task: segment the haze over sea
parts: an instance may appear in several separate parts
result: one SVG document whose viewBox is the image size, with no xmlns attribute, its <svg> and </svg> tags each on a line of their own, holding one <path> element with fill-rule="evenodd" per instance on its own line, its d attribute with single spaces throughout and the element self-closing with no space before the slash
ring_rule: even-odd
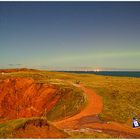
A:
<svg viewBox="0 0 140 140">
<path fill-rule="evenodd" d="M 64 71 L 67 72 L 73 73 L 86 74 L 94 74 L 108 76 L 114 76 L 129 77 L 135 77 L 140 78 L 140 71 Z"/>
</svg>

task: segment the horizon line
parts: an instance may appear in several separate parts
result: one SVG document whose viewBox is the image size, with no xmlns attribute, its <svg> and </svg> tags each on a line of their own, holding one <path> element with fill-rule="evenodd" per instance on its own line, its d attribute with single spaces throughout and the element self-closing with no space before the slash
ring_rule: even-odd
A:
<svg viewBox="0 0 140 140">
<path fill-rule="evenodd" d="M 20 67 L 16 68 L 18 67 L 14 67 L 8 68 L 10 67 L 6 67 L 4 68 L 0 68 L 0 70 L 13 69 L 28 69 L 33 70 L 31 69 L 36 70 L 41 70 L 56 71 L 61 71 L 59 72 L 63 71 L 61 72 L 65 71 L 63 72 L 67 71 L 65 72 L 70 71 L 77 72 L 75 71 L 79 72 L 77 71 L 81 72 L 79 71 L 84 72 L 95 72 L 110 71 L 133 71 L 131 72 L 135 71 L 140 72 L 140 69 L 121 69 L 113 68 L 115 69 L 111 68 L 110 69 L 108 68 L 91 68 L 93 69 L 89 68 L 90 69 L 86 68 L 84 70 L 84 67 L 78 68 L 72 68 L 74 67 L 68 68 L 47 68 L 33 67 Z"/>
</svg>

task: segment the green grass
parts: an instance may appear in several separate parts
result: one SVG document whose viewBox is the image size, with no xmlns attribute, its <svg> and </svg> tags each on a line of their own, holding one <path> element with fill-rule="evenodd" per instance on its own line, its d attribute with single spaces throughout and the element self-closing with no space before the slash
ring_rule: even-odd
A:
<svg viewBox="0 0 140 140">
<path fill-rule="evenodd" d="M 37 127 L 42 127 L 42 128 L 44 127 L 45 129 L 45 126 L 51 130 L 47 130 L 51 132 L 52 132 L 52 136 L 53 135 L 53 131 L 55 132 L 59 132 L 65 136 L 65 137 L 69 137 L 69 134 L 65 132 L 64 131 L 59 129 L 51 124 L 51 122 L 49 122 L 46 118 L 40 117 L 42 118 L 38 117 L 35 117 L 31 118 L 22 118 L 14 120 L 6 121 L 8 122 L 2 123 L 0 125 L 0 138 L 4 138 L 2 139 L 9 138 L 7 139 L 12 138 L 16 138 L 17 136 L 15 135 L 21 133 L 21 131 L 20 131 L 21 129 L 23 134 L 25 130 L 28 125 L 33 125 Z"/>
<path fill-rule="evenodd" d="M 131 125 L 132 117 L 136 116 L 140 117 L 140 78 L 121 77 L 109 76 L 102 76 L 91 74 L 82 74 L 62 73 L 54 73 L 61 79 L 63 79 L 67 81 L 71 81 L 80 80 L 82 84 L 88 87 L 93 89 L 95 91 L 101 96 L 103 97 L 104 108 L 102 113 L 99 115 L 102 120 L 107 121 L 116 121 L 121 123 L 125 123 L 129 125 Z M 66 76 L 66 80 L 65 78 Z"/>
<path fill-rule="evenodd" d="M 36 124 L 40 121 L 41 121 L 46 124 L 46 123 L 50 125 L 46 119 L 44 118 L 40 118 L 34 117 L 36 118 L 22 118 L 14 120 L 6 121 L 8 122 L 2 123 L 0 125 L 0 138 L 13 138 L 16 133 L 16 129 L 17 130 L 21 128 L 22 128 L 26 127 L 24 126 L 31 123 L 36 123 Z"/>
<path fill-rule="evenodd" d="M 103 77 L 101 81 L 103 81 L 102 85 L 98 86 L 100 85 L 96 86 L 94 81 L 94 85 L 90 85 L 91 89 L 92 88 L 103 97 L 104 107 L 104 109 L 101 115 L 102 116 L 101 118 L 105 120 L 116 121 L 129 124 L 131 125 L 132 117 L 134 117 L 136 113 L 137 115 L 140 114 L 140 89 L 139 87 L 140 79 L 135 78 L 109 77 L 107 78 Z"/>
<path fill-rule="evenodd" d="M 101 76 L 85 74 L 81 75 L 80 74 L 76 76 L 75 79 L 79 80 L 86 86 L 93 89 L 95 91 L 101 96 L 103 97 L 104 108 L 102 113 L 99 115 L 102 120 L 109 121 L 115 121 L 123 123 L 127 123 L 127 124 L 131 125 L 132 117 L 136 116 L 140 114 L 140 78 L 119 77 L 107 76 Z"/>
<path fill-rule="evenodd" d="M 82 138 L 89 138 L 87 139 L 91 138 L 91 139 L 95 138 L 100 139 L 98 138 L 102 139 L 101 138 L 103 139 L 110 138 L 110 139 L 115 138 L 120 138 L 112 135 L 110 135 L 106 133 L 100 132 L 102 133 L 98 132 L 87 133 L 85 132 L 68 132 L 68 133 L 70 136 L 70 138 L 77 138 L 75 139 L 79 138 L 77 139 Z"/>
<path fill-rule="evenodd" d="M 58 102 L 47 115 L 47 119 L 52 120 L 50 121 L 55 120 L 56 120 L 72 116 L 72 115 L 76 114 L 81 111 L 86 104 L 87 103 L 87 99 L 83 92 L 80 90 L 74 87 L 71 87 L 70 89 L 70 85 L 66 93 L 64 90 L 64 93 L 61 98 Z"/>
<path fill-rule="evenodd" d="M 41 72 L 18 72 L 5 74 L 5 76 L 0 77 L 0 79 L 3 79 L 9 77 L 31 77 L 37 81 L 35 82 L 42 83 L 47 83 L 56 85 L 61 87 L 70 86 L 67 83 L 62 81 L 71 81 L 75 82 L 75 80 L 80 80 L 82 84 L 88 87 L 93 89 L 98 94 L 103 97 L 104 108 L 102 113 L 99 116 L 102 120 L 107 121 L 115 121 L 128 124 L 129 125 L 131 125 L 131 121 L 133 116 L 139 116 L 140 112 L 140 78 L 119 77 L 111 76 L 102 76 L 91 74 L 78 74 L 59 72 L 50 72 L 45 71 Z M 59 116 L 58 114 L 60 114 L 65 117 L 62 107 L 64 104 L 64 99 L 67 99 L 69 104 L 72 101 L 67 98 L 69 97 L 71 93 L 66 94 L 64 97 L 57 105 L 52 111 L 53 112 L 60 109 L 62 113 L 55 113 Z M 76 99 L 79 99 L 78 94 L 74 94 L 72 98 L 73 100 L 76 96 Z M 67 113 L 65 114 L 69 114 L 69 110 L 72 110 L 69 108 Z M 69 106 L 73 107 L 73 103 Z M 52 116 L 50 111 L 50 116 Z M 49 117 L 52 118 L 54 117 Z"/>
</svg>

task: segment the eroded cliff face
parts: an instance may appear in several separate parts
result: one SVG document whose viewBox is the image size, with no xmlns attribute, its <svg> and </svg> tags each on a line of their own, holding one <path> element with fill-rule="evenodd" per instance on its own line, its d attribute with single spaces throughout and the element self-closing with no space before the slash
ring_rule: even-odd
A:
<svg viewBox="0 0 140 140">
<path fill-rule="evenodd" d="M 52 86 L 53 85 L 39 84 L 35 83 L 35 81 L 31 78 L 8 78 L 10 79 L 6 79 L 0 82 L 0 117 L 3 118 L 10 119 L 14 119 L 24 117 L 43 116 L 45 116 L 48 111 L 56 104 L 61 97 L 61 95 L 56 87 Z"/>
</svg>

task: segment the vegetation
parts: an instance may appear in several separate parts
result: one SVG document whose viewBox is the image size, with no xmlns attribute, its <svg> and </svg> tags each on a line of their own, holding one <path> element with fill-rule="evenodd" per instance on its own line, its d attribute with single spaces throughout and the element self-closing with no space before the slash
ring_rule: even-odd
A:
<svg viewBox="0 0 140 140">
<path fill-rule="evenodd" d="M 4 123 L 1 123 L 0 126 L 0 138 L 13 138 L 16 133 L 17 130 L 21 129 L 25 129 L 26 125 L 33 124 L 37 126 L 41 125 L 39 124 L 44 125 L 50 125 L 46 119 L 44 118 L 20 118 L 22 119 L 11 120 Z"/>
<path fill-rule="evenodd" d="M 57 94 L 61 94 L 61 97 L 57 104 L 46 114 L 44 111 L 45 114 L 44 114 L 47 118 L 47 119 L 52 121 L 53 120 L 60 119 L 72 116 L 72 115 L 76 114 L 82 110 L 85 105 L 86 105 L 87 101 L 86 97 L 82 90 L 79 89 L 75 87 L 68 83 L 64 80 L 67 76 L 67 74 L 63 74 L 63 73 L 56 74 L 56 72 L 55 71 L 53 75 L 52 72 L 46 72 L 32 71 L 34 72 L 29 71 L 29 72 L 20 71 L 18 72 L 6 73 L 5 75 L 1 76 L 1 79 L 16 77 L 32 78 L 34 79 L 36 83 L 40 83 L 52 85 L 56 86 L 58 89 Z"/>
<path fill-rule="evenodd" d="M 129 124 L 130 125 L 132 117 L 137 116 L 139 116 L 140 112 L 140 82 L 140 78 L 136 78 L 108 76 L 102 76 L 91 74 L 78 74 L 59 72 L 49 72 L 47 71 L 37 72 L 33 71 L 35 72 L 20 72 L 8 73 L 0 77 L 3 79 L 7 77 L 31 77 L 36 80 L 37 83 L 47 83 L 62 87 L 69 86 L 71 85 L 66 82 L 69 81 L 75 82 L 77 80 L 79 80 L 83 85 L 93 89 L 95 91 L 100 95 L 103 97 L 104 108 L 102 113 L 99 115 L 100 119 L 101 119 L 105 121 L 115 121 Z M 60 100 L 60 102 L 53 109 L 49 114 L 48 118 L 53 119 L 56 117 L 52 117 L 53 112 L 57 111 L 58 109 L 60 113 L 56 112 L 56 116 L 61 116 L 59 115 L 65 116 L 65 113 L 71 115 L 69 112 L 73 107 L 74 102 L 70 106 L 71 108 L 68 108 L 67 104 L 65 104 L 65 108 L 67 108 L 67 112 L 64 111 L 64 102 L 69 103 L 75 99 L 79 99 L 79 100 L 83 99 L 75 89 L 72 96 L 71 92 L 66 95 L 63 96 L 64 98 Z M 84 102 L 84 101 L 76 103 L 79 105 Z M 71 99 L 69 98 L 71 95 Z M 67 98 L 67 101 L 63 101 L 66 100 Z"/>
<path fill-rule="evenodd" d="M 77 139 L 82 138 L 93 138 L 91 139 L 96 138 L 105 138 L 103 139 L 107 138 L 111 138 L 109 139 L 115 138 L 119 138 L 114 136 L 113 136 L 106 133 L 101 132 L 103 133 L 97 132 L 88 133 L 84 132 L 68 132 L 68 133 L 70 136 L 70 138 L 79 138 Z"/>
<path fill-rule="evenodd" d="M 107 121 L 116 121 L 129 124 L 130 125 L 131 125 L 132 117 L 137 116 L 139 116 L 140 112 L 140 87 L 139 89 L 140 83 L 140 78 L 119 77 L 109 76 L 105 76 L 87 75 L 83 75 L 84 78 L 83 78 L 79 76 L 77 78 L 81 80 L 85 86 L 92 88 L 95 91 L 100 95 L 103 97 L 104 107 L 104 108 L 103 112 L 99 115 L 102 120 Z"/>
<path fill-rule="evenodd" d="M 139 86 L 140 80 L 139 78 L 130 78 L 114 77 L 98 76 L 100 82 L 96 81 L 94 81 L 88 85 L 86 85 L 92 88 L 103 97 L 104 107 L 102 114 L 100 114 L 100 118 L 106 121 L 116 121 L 129 124 L 130 125 L 131 125 L 132 119 L 132 117 L 137 116 L 139 116 L 140 112 L 140 90 Z"/>
<path fill-rule="evenodd" d="M 58 137 L 66 138 L 70 136 L 65 132 L 64 131 L 59 129 L 54 126 L 49 122 L 48 122 L 46 118 L 43 118 L 36 117 L 32 118 L 24 118 L 13 120 L 8 121 L 4 123 L 1 123 L 0 126 L 0 138 L 21 138 L 19 137 L 20 135 L 27 136 L 27 139 L 29 134 L 30 137 L 30 133 L 33 138 L 35 138 L 37 137 L 33 135 L 37 135 L 35 134 L 37 133 L 31 130 L 28 130 L 27 126 L 28 128 L 29 126 L 29 129 L 33 128 L 34 131 L 35 126 L 39 135 L 41 132 L 42 134 L 41 130 L 45 129 L 45 134 L 46 138 L 50 137 L 51 135 L 51 138 Z M 24 133 L 27 133 L 27 135 L 24 135 Z M 31 128 L 30 126 L 31 124 Z M 28 133 L 26 132 L 28 131 Z M 56 137 L 55 135 L 56 133 Z M 26 130 L 27 128 L 27 131 Z"/>
<path fill-rule="evenodd" d="M 76 114 L 81 111 L 84 106 L 85 106 L 87 102 L 86 97 L 81 90 L 78 89 L 74 87 L 70 88 L 72 89 L 69 88 L 69 92 L 64 92 L 63 96 L 62 97 L 49 113 L 47 114 L 47 118 L 52 121 L 52 120 L 56 120 L 72 116 L 72 115 Z"/>
</svg>

